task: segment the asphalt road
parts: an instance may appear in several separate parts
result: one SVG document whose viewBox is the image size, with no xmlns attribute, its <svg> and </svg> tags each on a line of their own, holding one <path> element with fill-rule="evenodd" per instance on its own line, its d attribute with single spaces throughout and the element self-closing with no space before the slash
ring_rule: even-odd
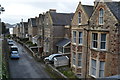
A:
<svg viewBox="0 0 120 80">
<path fill-rule="evenodd" d="M 51 77 L 46 73 L 48 72 L 45 72 L 44 67 L 45 69 L 45 65 L 39 62 L 35 61 L 33 57 L 31 57 L 31 56 L 20 44 L 16 43 L 14 44 L 18 46 L 18 50 L 20 55 L 20 59 L 16 60 L 12 59 L 9 59 L 9 66 L 11 78 L 47 78 L 47 79 Z"/>
</svg>

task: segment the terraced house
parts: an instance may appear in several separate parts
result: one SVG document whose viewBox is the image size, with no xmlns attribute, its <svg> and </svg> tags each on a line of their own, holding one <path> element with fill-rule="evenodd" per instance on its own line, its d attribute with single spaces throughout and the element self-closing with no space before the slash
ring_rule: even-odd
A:
<svg viewBox="0 0 120 80">
<path fill-rule="evenodd" d="M 90 6 L 81 5 L 81 3 L 80 2 L 77 8 L 77 9 L 73 18 L 72 25 L 72 34 L 71 57 L 71 66 L 73 70 L 76 74 L 81 74 L 79 75 L 83 78 L 95 78 L 106 77 L 120 74 L 120 70 L 119 72 L 120 66 L 120 62 L 118 59 L 120 56 L 120 18 L 119 14 L 120 16 L 119 10 L 120 12 L 120 2 L 104 2 L 107 0 L 101 0 L 97 1 L 97 0 L 94 3 L 94 7 Z M 91 13 L 93 14 L 90 14 Z"/>
<path fill-rule="evenodd" d="M 63 40 L 65 36 L 65 26 L 70 26 L 73 15 L 73 13 L 57 13 L 56 10 L 52 9 L 50 9 L 50 10 L 46 12 L 44 20 L 44 48 L 43 46 L 44 51 L 44 55 L 49 55 L 50 54 L 57 53 L 58 52 L 56 44 L 59 42 L 57 41 Z"/>
<path fill-rule="evenodd" d="M 32 38 L 37 35 L 37 31 L 39 31 L 37 29 L 36 18 L 31 18 L 29 19 L 28 20 L 28 32 L 29 40 L 32 41 Z"/>
</svg>

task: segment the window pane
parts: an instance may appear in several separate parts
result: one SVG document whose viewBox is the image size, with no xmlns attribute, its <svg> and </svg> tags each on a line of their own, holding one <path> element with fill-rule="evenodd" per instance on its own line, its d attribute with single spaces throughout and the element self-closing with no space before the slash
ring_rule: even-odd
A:
<svg viewBox="0 0 120 80">
<path fill-rule="evenodd" d="M 96 69 L 92 68 L 92 75 L 96 76 Z"/>
<path fill-rule="evenodd" d="M 99 24 L 103 24 L 103 18 L 104 12 L 102 8 L 101 8 L 99 12 Z"/>
<path fill-rule="evenodd" d="M 100 70 L 104 70 L 104 66 L 105 62 L 101 61 L 100 62 Z"/>
<path fill-rule="evenodd" d="M 101 42 L 101 49 L 106 49 L 106 42 Z"/>
<path fill-rule="evenodd" d="M 73 31 L 73 43 L 76 43 L 76 31 Z"/>
<path fill-rule="evenodd" d="M 93 40 L 97 40 L 97 38 L 98 34 L 96 33 L 92 33 L 92 36 Z"/>
<path fill-rule="evenodd" d="M 92 72 L 91 70 L 92 74 L 92 75 L 96 76 L 96 60 L 92 59 L 92 63 L 91 61 L 92 65 L 91 63 L 91 68 Z"/>
<path fill-rule="evenodd" d="M 81 17 L 81 13 L 79 11 L 78 17 Z"/>
<path fill-rule="evenodd" d="M 97 43 L 98 38 L 98 34 L 96 33 L 92 33 L 92 42 L 93 40 L 92 45 L 93 48 L 97 48 L 97 45 L 98 41 Z"/>
<path fill-rule="evenodd" d="M 99 48 L 103 49 L 106 49 L 106 34 L 101 34 L 101 47 Z"/>
<path fill-rule="evenodd" d="M 83 38 L 82 32 L 79 32 L 79 44 L 82 44 L 82 36 Z"/>
<path fill-rule="evenodd" d="M 104 68 L 105 62 L 104 61 L 100 61 L 99 72 L 99 77 L 104 77 Z"/>
<path fill-rule="evenodd" d="M 81 21 L 81 13 L 79 11 L 78 16 L 78 22 L 80 25 Z"/>
<path fill-rule="evenodd" d="M 76 65 L 75 62 L 76 64 L 76 55 L 77 54 L 73 53 L 73 64 Z"/>
<path fill-rule="evenodd" d="M 106 41 L 106 34 L 101 34 L 101 41 Z"/>
<path fill-rule="evenodd" d="M 82 57 L 82 54 L 80 52 L 78 55 L 78 66 L 81 66 L 82 62 L 81 64 Z"/>
<path fill-rule="evenodd" d="M 99 77 L 104 77 L 104 71 L 100 71 L 99 73 Z"/>
</svg>

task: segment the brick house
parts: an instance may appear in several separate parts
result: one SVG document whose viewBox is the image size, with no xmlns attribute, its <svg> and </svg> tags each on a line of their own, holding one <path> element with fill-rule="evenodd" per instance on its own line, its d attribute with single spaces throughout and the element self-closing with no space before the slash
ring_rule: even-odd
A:
<svg viewBox="0 0 120 80">
<path fill-rule="evenodd" d="M 87 33 L 83 30 L 86 29 L 90 26 L 88 26 L 88 21 L 90 17 L 92 14 L 93 10 L 93 6 L 86 5 L 82 5 L 80 1 L 78 5 L 78 6 L 74 15 L 71 26 L 72 26 L 71 29 L 72 38 L 70 39 L 72 39 L 71 42 L 72 40 L 71 45 L 71 65 L 73 72 L 74 72 L 79 75 L 83 77 L 85 77 L 86 71 L 85 67 L 86 65 L 86 53 L 87 49 L 86 45 L 87 41 L 86 36 L 87 38 L 86 34 Z"/>
<path fill-rule="evenodd" d="M 15 26 L 13 32 L 14 30 L 14 34 L 16 34 L 16 37 L 19 38 L 20 36 L 20 23 L 17 23 Z"/>
<path fill-rule="evenodd" d="M 28 20 L 28 31 L 29 41 L 32 41 L 32 38 L 37 35 L 37 31 L 36 18 L 31 18 L 29 19 Z"/>
<path fill-rule="evenodd" d="M 95 1 L 93 12 L 91 16 L 84 21 L 87 15 L 85 17 L 82 13 L 84 12 L 85 8 L 83 9 L 81 11 L 81 7 L 83 8 L 83 5 L 82 7 L 80 2 L 79 5 L 77 9 L 75 14 L 82 14 L 80 15 L 82 16 L 76 15 L 78 16 L 74 15 L 74 17 L 72 23 L 72 34 L 71 57 L 71 66 L 73 70 L 76 74 L 81 74 L 81 77 L 84 78 L 95 78 L 106 77 L 115 75 L 120 74 L 120 70 L 119 72 L 120 66 L 120 62 L 118 59 L 120 56 L 120 47 L 119 49 L 120 43 L 120 18 L 119 14 L 120 6 L 120 2 L 105 2 L 105 0 L 100 0 L 102 1 Z M 76 26 L 77 22 L 76 24 L 77 21 L 79 25 L 79 18 L 81 23 L 79 26 Z M 84 26 L 82 22 L 87 22 L 86 28 L 85 25 Z M 80 69 L 79 67 L 78 69 L 78 65 L 81 65 Z M 81 55 L 77 55 L 79 54 L 78 53 L 82 53 Z M 81 43 L 80 46 L 79 45 L 78 47 L 79 43 Z M 89 10 L 91 11 L 90 8 Z M 77 32 L 80 31 L 82 32 Z M 82 17 L 84 16 L 84 18 Z M 75 52 L 79 52 L 77 53 Z M 80 60 L 80 64 L 79 62 Z M 80 13 L 79 12 L 80 10 Z"/>
<path fill-rule="evenodd" d="M 57 13 L 56 10 L 52 9 L 50 9 L 50 10 L 46 12 L 44 22 L 44 45 L 43 50 L 44 48 L 44 55 L 49 55 L 50 54 L 57 53 L 57 48 L 56 43 L 64 38 L 64 26 L 69 25 L 71 24 L 71 20 L 73 16 L 73 13 Z"/>
<path fill-rule="evenodd" d="M 23 22 L 23 38 L 28 38 L 28 22 Z"/>
<path fill-rule="evenodd" d="M 38 31 L 37 36 L 38 34 L 38 39 L 37 43 L 39 43 L 37 45 L 41 47 L 43 47 L 44 42 L 43 44 L 44 40 L 44 19 L 45 15 L 43 14 L 39 14 L 38 21 L 37 20 L 38 24 L 37 22 L 38 26 L 37 24 L 38 28 Z"/>
<path fill-rule="evenodd" d="M 120 16 L 119 10 L 120 12 L 120 2 L 103 2 L 106 0 L 99 2 L 96 1 L 94 7 L 95 8 L 93 13 L 90 19 L 90 23 L 89 32 L 89 50 L 88 49 L 89 53 L 89 75 L 96 78 L 101 77 L 113 76 L 114 75 L 120 74 L 119 68 L 120 62 L 118 59 L 120 51 L 119 45 L 120 47 L 120 18 L 119 14 Z"/>
</svg>

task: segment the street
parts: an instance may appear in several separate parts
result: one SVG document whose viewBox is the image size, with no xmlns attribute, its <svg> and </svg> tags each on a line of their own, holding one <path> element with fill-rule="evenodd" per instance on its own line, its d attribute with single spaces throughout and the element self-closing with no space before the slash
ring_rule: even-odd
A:
<svg viewBox="0 0 120 80">
<path fill-rule="evenodd" d="M 45 65 L 39 62 L 35 61 L 33 57 L 19 44 L 17 43 L 14 44 L 17 46 L 18 46 L 18 50 L 20 55 L 20 59 L 16 60 L 17 59 L 9 59 L 9 64 L 10 74 L 11 78 L 50 78 L 50 77 L 47 73 L 46 71 L 45 73 L 44 67 L 45 69 Z"/>
</svg>

